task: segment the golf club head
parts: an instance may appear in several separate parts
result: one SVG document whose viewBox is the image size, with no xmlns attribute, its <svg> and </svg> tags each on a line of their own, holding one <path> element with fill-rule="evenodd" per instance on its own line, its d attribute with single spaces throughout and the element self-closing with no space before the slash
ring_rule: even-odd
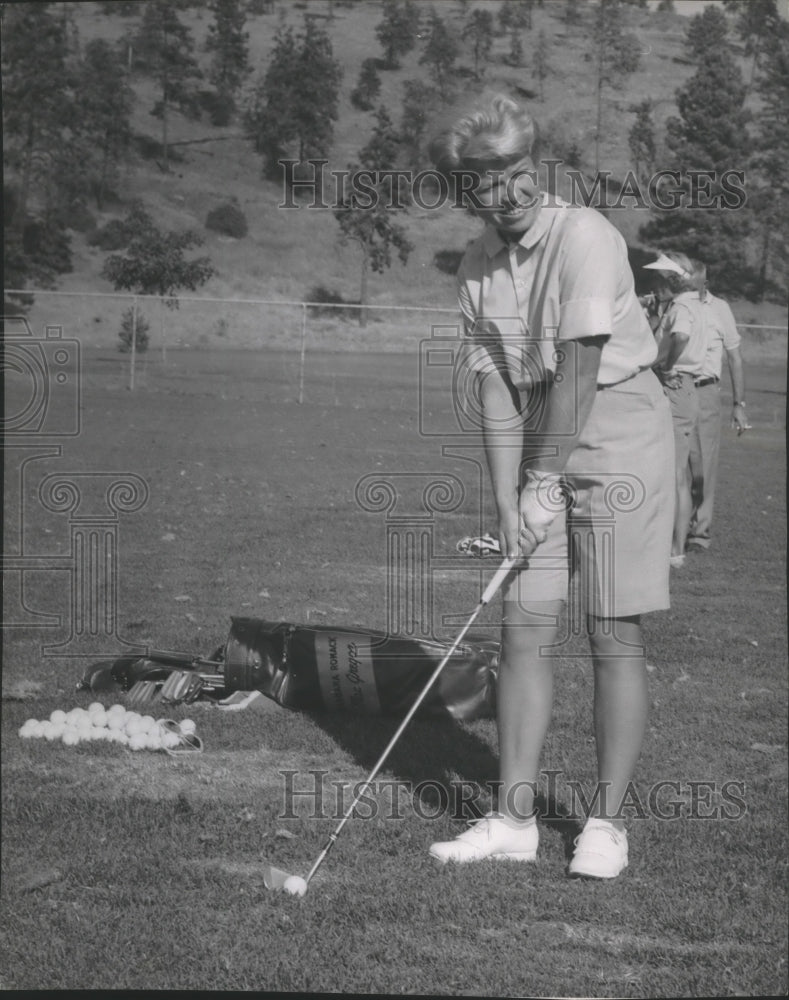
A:
<svg viewBox="0 0 789 1000">
<path fill-rule="evenodd" d="M 291 873 L 285 871 L 277 868 L 265 862 L 263 870 L 263 878 L 266 888 L 272 890 L 283 890 L 286 880 L 291 877 Z"/>
</svg>

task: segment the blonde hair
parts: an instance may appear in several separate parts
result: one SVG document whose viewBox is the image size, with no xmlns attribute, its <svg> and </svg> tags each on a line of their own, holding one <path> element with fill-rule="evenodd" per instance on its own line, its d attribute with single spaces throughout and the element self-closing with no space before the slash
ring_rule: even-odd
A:
<svg viewBox="0 0 789 1000">
<path fill-rule="evenodd" d="M 524 107 L 504 94 L 499 93 L 483 98 L 440 131 L 432 141 L 429 148 L 431 159 L 441 173 L 449 176 L 471 161 L 500 161 L 505 162 L 523 159 L 531 155 L 537 139 L 537 127 L 534 120 Z"/>
</svg>

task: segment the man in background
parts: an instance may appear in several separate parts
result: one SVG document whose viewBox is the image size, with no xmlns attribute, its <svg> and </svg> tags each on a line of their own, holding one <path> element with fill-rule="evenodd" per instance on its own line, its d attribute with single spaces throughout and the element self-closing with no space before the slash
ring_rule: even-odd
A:
<svg viewBox="0 0 789 1000">
<path fill-rule="evenodd" d="M 699 409 L 695 433 L 691 435 L 689 464 L 691 475 L 692 513 L 686 548 L 690 551 L 706 550 L 711 545 L 711 528 L 719 453 L 721 426 L 721 379 L 724 351 L 727 358 L 732 387 L 733 403 L 731 422 L 739 434 L 750 428 L 746 415 L 744 391 L 744 368 L 740 350 L 741 340 L 732 311 L 727 302 L 709 292 L 706 282 L 706 266 L 697 260 L 692 263 L 698 276 L 704 321 L 706 348 L 701 372 L 695 380 Z"/>
</svg>

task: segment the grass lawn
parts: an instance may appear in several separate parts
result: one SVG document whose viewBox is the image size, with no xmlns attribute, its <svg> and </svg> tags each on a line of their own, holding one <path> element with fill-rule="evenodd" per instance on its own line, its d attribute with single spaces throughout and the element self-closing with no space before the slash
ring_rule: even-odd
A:
<svg viewBox="0 0 789 1000">
<path fill-rule="evenodd" d="M 457 833 L 461 822 L 436 802 L 436 786 L 464 780 L 485 788 L 496 776 L 495 724 L 416 718 L 388 761 L 373 809 L 350 821 L 302 900 L 266 891 L 261 861 L 304 875 L 338 821 L 338 799 L 369 773 L 398 720 L 295 713 L 272 706 L 225 714 L 206 701 L 171 710 L 172 718 L 193 717 L 205 752 L 180 758 L 97 743 L 75 747 L 18 737 L 22 721 L 97 700 L 74 689 L 86 663 L 133 643 L 208 655 L 225 641 L 231 615 L 384 628 L 387 623 L 387 522 L 384 513 L 360 510 L 355 484 L 370 474 L 402 484 L 396 516 L 417 517 L 424 484 L 440 475 L 458 478 L 467 490 L 457 508 L 431 518 L 432 553 L 444 568 L 435 572 L 432 611 L 438 634 L 449 638 L 479 598 L 480 564 L 452 559 L 456 539 L 490 522 L 490 501 L 480 486 L 479 451 L 442 447 L 442 438 L 419 435 L 420 426 L 447 426 L 449 394 L 432 395 L 420 423 L 417 354 L 310 354 L 302 406 L 298 402 L 298 354 L 272 351 L 175 350 L 142 358 L 133 392 L 128 391 L 128 362 L 111 350 L 83 351 L 78 437 L 33 438 L 5 454 L 6 554 L 42 557 L 42 568 L 9 574 L 5 586 L 2 727 L 2 893 L 0 897 L 0 982 L 4 989 L 167 989 L 563 996 L 669 997 L 786 994 L 787 718 L 785 558 L 785 363 L 751 363 L 748 370 L 750 431 L 739 439 L 724 426 L 714 548 L 672 574 L 672 609 L 645 619 L 652 705 L 649 732 L 634 786 L 649 815 L 630 820 L 631 865 L 613 885 L 569 881 L 564 874 L 576 826 L 572 782 L 592 788 L 591 667 L 575 637 L 556 660 L 557 702 L 543 766 L 559 776 L 544 788 L 540 860 L 532 866 L 496 863 L 441 870 L 426 855 L 430 841 Z M 108 476 L 139 475 L 149 491 L 140 511 L 117 516 L 118 634 L 72 646 L 83 658 L 46 656 L 41 647 L 69 639 L 71 577 L 66 565 L 76 514 L 44 508 L 39 487 L 54 472 L 101 493 Z M 287 779 L 297 791 L 324 790 L 316 817 L 308 795 L 289 802 Z M 64 425 L 72 402 L 54 394 L 55 427 Z M 10 379 L 6 413 L 19 411 L 21 384 Z M 498 607 L 484 614 L 481 628 L 494 637 Z M 62 616 L 45 629 L 35 615 Z"/>
</svg>

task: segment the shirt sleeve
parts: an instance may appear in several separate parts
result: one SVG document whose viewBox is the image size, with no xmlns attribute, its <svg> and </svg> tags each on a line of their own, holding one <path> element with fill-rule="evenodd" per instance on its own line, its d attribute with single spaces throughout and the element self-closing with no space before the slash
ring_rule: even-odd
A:
<svg viewBox="0 0 789 1000">
<path fill-rule="evenodd" d="M 459 368 L 464 368 L 469 371 L 481 372 L 490 371 L 491 365 L 490 344 L 483 335 L 483 330 L 477 320 L 477 311 L 473 304 L 462 262 L 458 274 L 458 304 L 463 325 L 463 339 L 461 340 L 457 363 Z"/>
<path fill-rule="evenodd" d="M 559 263 L 559 287 L 560 317 L 558 333 L 558 340 L 568 340 L 612 334 L 614 308 L 621 267 L 621 258 L 616 239 L 617 233 L 601 216 L 598 220 L 591 211 L 583 219 L 572 223 L 563 246 Z"/>
<path fill-rule="evenodd" d="M 718 299 L 718 313 L 720 318 L 723 337 L 723 346 L 728 351 L 733 350 L 740 347 L 741 341 L 741 337 L 738 331 L 735 318 L 730 306 L 725 300 Z"/>
<path fill-rule="evenodd" d="M 694 321 L 692 311 L 685 303 L 674 301 L 670 323 L 666 330 L 666 334 L 670 336 L 679 334 L 689 338 L 693 332 L 694 326 Z"/>
</svg>

